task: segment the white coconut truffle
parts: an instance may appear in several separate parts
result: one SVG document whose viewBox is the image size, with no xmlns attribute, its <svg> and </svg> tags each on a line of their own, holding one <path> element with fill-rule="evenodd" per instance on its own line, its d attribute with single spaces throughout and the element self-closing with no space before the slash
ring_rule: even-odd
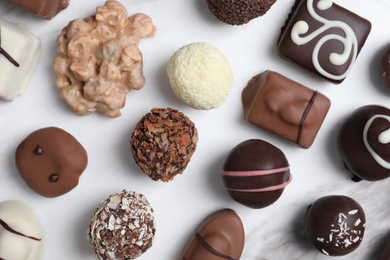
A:
<svg viewBox="0 0 390 260">
<path fill-rule="evenodd" d="M 169 62 L 167 67 L 167 71 L 171 86 L 177 97 L 193 108 L 202 110 L 215 109 L 222 105 L 230 92 L 234 82 L 234 76 L 230 65 L 224 54 L 211 44 L 201 42 L 199 43 L 194 43 L 184 46 L 174 53 Z"/>
</svg>

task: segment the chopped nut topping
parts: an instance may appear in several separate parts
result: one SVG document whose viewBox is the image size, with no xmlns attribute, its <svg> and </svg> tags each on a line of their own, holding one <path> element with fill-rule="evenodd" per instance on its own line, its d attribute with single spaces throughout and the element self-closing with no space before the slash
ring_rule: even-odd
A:
<svg viewBox="0 0 390 260">
<path fill-rule="evenodd" d="M 165 182 L 172 180 L 177 174 L 181 174 L 185 169 L 196 149 L 198 138 L 198 134 L 194 124 L 191 120 L 182 113 L 177 110 L 170 108 L 163 109 L 153 108 L 151 112 L 145 115 L 138 123 L 132 135 L 131 146 L 131 151 L 136 162 L 142 171 L 154 180 L 161 180 Z"/>
</svg>

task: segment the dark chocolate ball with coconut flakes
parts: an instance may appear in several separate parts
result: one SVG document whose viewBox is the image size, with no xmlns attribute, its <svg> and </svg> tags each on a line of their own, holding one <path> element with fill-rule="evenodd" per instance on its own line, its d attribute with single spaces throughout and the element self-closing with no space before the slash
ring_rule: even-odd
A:
<svg viewBox="0 0 390 260">
<path fill-rule="evenodd" d="M 326 196 L 319 199 L 309 206 L 306 217 L 306 232 L 313 245 L 322 253 L 329 256 L 342 256 L 350 253 L 359 247 L 364 235 L 366 219 L 365 218 L 365 214 L 358 202 L 347 196 L 335 196 Z"/>
<path fill-rule="evenodd" d="M 116 194 L 110 196 L 99 204 L 92 217 L 87 234 L 87 238 L 93 248 L 97 260 L 121 260 L 134 259 L 140 256 L 149 249 L 152 245 L 155 233 L 155 225 L 153 213 L 153 209 L 144 195 L 132 191 L 124 190 L 120 193 Z"/>
</svg>

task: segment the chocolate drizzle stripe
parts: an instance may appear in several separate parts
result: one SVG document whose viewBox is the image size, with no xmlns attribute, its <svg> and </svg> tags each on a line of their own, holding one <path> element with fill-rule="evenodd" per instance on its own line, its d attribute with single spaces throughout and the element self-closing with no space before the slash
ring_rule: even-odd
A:
<svg viewBox="0 0 390 260">
<path fill-rule="evenodd" d="M 1 25 L 0 27 L 0 54 L 3 54 L 11 63 L 17 67 L 21 66 L 3 49 L 1 47 Z"/>
<path fill-rule="evenodd" d="M 222 171 L 222 175 L 229 176 L 245 177 L 258 176 L 268 175 L 275 174 L 289 170 L 290 167 L 288 166 L 285 167 L 272 169 L 264 170 L 245 171 Z"/>
<path fill-rule="evenodd" d="M 302 132 L 303 132 L 303 128 L 304 122 L 312 106 L 313 105 L 318 94 L 318 91 L 315 91 L 312 96 L 302 116 L 299 127 L 297 139 L 297 143 L 300 147 Z"/>
<path fill-rule="evenodd" d="M 14 234 L 22 236 L 33 240 L 40 241 L 42 240 L 34 237 L 28 236 L 27 236 L 13 229 L 9 226 L 3 221 L 0 218 L 0 225 L 2 226 L 8 231 Z"/>
<path fill-rule="evenodd" d="M 238 192 L 263 192 L 279 190 L 285 188 L 292 180 L 292 176 L 290 173 L 289 179 L 285 182 L 281 184 L 268 187 L 255 189 L 243 189 L 227 188 L 228 190 Z"/>
<path fill-rule="evenodd" d="M 197 232 L 195 232 L 195 235 L 198 240 L 202 246 L 204 246 L 209 252 L 213 253 L 213 254 L 225 259 L 234 260 L 238 260 L 238 259 L 228 256 L 225 255 L 217 251 L 208 244 L 207 243 L 201 235 Z"/>
</svg>

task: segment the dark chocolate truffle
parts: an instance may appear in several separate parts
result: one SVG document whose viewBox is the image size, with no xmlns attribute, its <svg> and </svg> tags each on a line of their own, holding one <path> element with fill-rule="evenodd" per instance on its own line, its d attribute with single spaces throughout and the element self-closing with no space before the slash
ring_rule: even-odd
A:
<svg viewBox="0 0 390 260">
<path fill-rule="evenodd" d="M 379 69 L 381 77 L 385 85 L 389 88 L 390 88 L 390 45 L 389 45 L 386 50 L 384 54 L 382 56 L 379 63 Z"/>
<path fill-rule="evenodd" d="M 271 7 L 277 0 L 207 0 L 208 6 L 213 15 L 214 15 L 220 20 L 228 24 L 233 25 L 240 25 L 248 23 L 251 20 L 260 16 L 264 15 Z"/>
<path fill-rule="evenodd" d="M 386 247 L 384 247 L 379 259 L 380 260 L 390 260 L 390 237 L 388 241 L 385 246 Z"/>
<path fill-rule="evenodd" d="M 389 132 L 390 124 L 390 110 L 384 107 L 375 105 L 367 105 L 355 110 L 343 123 L 339 131 L 337 140 L 338 150 L 345 165 L 355 176 L 355 180 L 363 179 L 370 181 L 377 181 L 390 177 L 390 136 Z"/>
<path fill-rule="evenodd" d="M 195 231 L 188 243 L 184 248 L 180 257 L 181 260 L 215 260 L 226 259 L 235 260 L 240 259 L 244 246 L 245 240 L 245 235 L 243 225 L 240 218 L 236 213 L 236 212 L 230 209 L 223 209 L 215 212 L 205 218 Z"/>
<path fill-rule="evenodd" d="M 292 178 L 288 161 L 284 154 L 281 150 L 269 143 L 258 139 L 252 139 L 243 142 L 234 147 L 228 156 L 225 162 L 222 173 L 222 177 L 224 184 L 232 198 L 236 201 L 246 206 L 253 208 L 261 208 L 266 207 L 278 200 L 285 188 L 290 182 Z"/>
<path fill-rule="evenodd" d="M 151 112 L 145 115 L 138 123 L 133 133 L 130 145 L 133 157 L 140 169 L 153 180 L 161 180 L 165 182 L 171 181 L 177 174 L 181 174 L 187 166 L 192 156 L 196 149 L 198 138 L 197 130 L 193 122 L 186 116 L 177 110 L 170 108 L 154 108 Z"/>
<path fill-rule="evenodd" d="M 365 218 L 365 214 L 361 206 L 353 199 L 346 196 L 326 196 L 319 199 L 309 206 L 306 217 L 306 223 L 305 223 L 307 235 L 314 246 L 322 253 L 329 256 L 340 256 L 345 255 L 355 250 L 360 244 L 364 236 L 366 219 Z"/>
<path fill-rule="evenodd" d="M 325 96 L 317 91 L 312 90 L 273 71 L 265 71 L 251 79 L 242 93 L 242 100 L 244 112 L 244 118 L 254 125 L 261 127 L 286 139 L 294 143 L 303 148 L 309 148 L 312 144 L 325 118 L 330 107 L 330 100 Z"/>
<path fill-rule="evenodd" d="M 30 188 L 41 195 L 47 197 L 56 197 L 65 194 L 77 186 L 80 176 L 86 168 L 88 160 L 86 151 L 82 145 L 69 133 L 59 128 L 53 127 L 38 129 L 32 133 L 23 140 L 17 148 L 15 156 L 16 166 L 21 176 Z"/>
<path fill-rule="evenodd" d="M 110 196 L 99 204 L 92 217 L 91 222 L 88 228 L 87 238 L 94 250 L 96 258 L 100 260 L 124 260 L 137 258 L 149 249 L 152 245 L 155 233 L 154 213 L 153 209 L 144 195 L 139 193 L 127 190 L 123 190 L 121 193 L 115 194 Z"/>
<path fill-rule="evenodd" d="M 294 5 L 279 38 L 277 46 L 279 55 L 284 58 L 291 61 L 316 74 L 334 83 L 341 83 L 350 71 L 360 52 L 371 30 L 371 22 L 330 1 L 316 0 L 297 0 Z"/>
</svg>

